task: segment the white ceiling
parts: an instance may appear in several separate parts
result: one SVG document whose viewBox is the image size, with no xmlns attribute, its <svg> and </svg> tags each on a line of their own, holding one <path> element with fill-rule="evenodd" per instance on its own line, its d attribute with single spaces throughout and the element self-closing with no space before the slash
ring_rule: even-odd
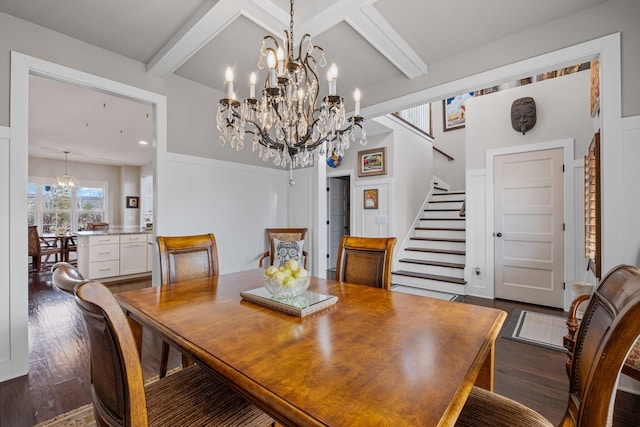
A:
<svg viewBox="0 0 640 427">
<path fill-rule="evenodd" d="M 339 67 L 338 90 L 348 103 L 356 86 L 362 90 L 364 107 L 367 93 L 398 79 L 414 79 L 428 73 L 430 64 L 594 6 L 606 0 L 539 0 L 525 4 L 511 0 L 460 0 L 453 2 L 430 0 L 298 0 L 295 4 L 295 41 L 306 32 L 312 35 L 314 44 L 324 48 L 329 63 L 335 62 Z M 248 96 L 248 76 L 256 67 L 262 37 L 268 32 L 281 39 L 284 29 L 289 27 L 289 2 L 285 0 L 120 0 L 98 1 L 76 0 L 0 0 L 0 11 L 81 40 L 146 64 L 148 72 L 167 77 L 173 73 L 219 90 L 224 91 L 224 71 L 227 66 L 233 66 L 239 98 Z M 92 142 L 104 147 L 115 146 L 119 152 L 100 156 L 115 161 L 119 153 L 130 159 L 134 144 L 102 139 L 104 134 L 90 136 L 76 128 L 77 122 L 53 121 L 50 112 L 67 106 L 69 115 L 79 123 L 90 123 L 89 128 L 106 133 L 116 129 L 133 138 L 134 129 L 144 128 L 147 118 L 134 114 L 109 117 L 117 109 L 101 108 L 100 97 L 84 102 L 77 98 L 85 95 L 96 98 L 96 93 L 71 91 L 57 94 L 56 105 L 31 107 L 41 116 L 31 119 L 30 133 L 39 137 L 32 139 L 33 155 L 45 156 L 45 148 L 56 143 L 51 153 L 61 158 L 64 143 L 72 152 L 82 150 L 93 151 Z M 34 85 L 33 102 L 52 102 L 43 99 L 59 88 L 40 82 L 43 93 Z M 71 108 L 86 103 L 95 107 L 82 110 Z M 114 105 L 118 101 L 110 100 L 107 104 Z"/>
</svg>

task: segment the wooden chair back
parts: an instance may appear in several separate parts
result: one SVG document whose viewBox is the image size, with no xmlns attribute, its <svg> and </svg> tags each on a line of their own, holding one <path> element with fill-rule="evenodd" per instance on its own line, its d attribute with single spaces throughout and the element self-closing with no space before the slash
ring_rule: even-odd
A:
<svg viewBox="0 0 640 427">
<path fill-rule="evenodd" d="M 269 265 L 273 265 L 276 253 L 275 240 L 285 241 L 289 242 L 294 241 L 301 241 L 306 239 L 307 228 L 265 228 L 267 242 L 270 250 L 264 252 L 260 260 L 259 265 L 261 268 L 263 265 L 263 260 L 268 259 L 269 261 Z M 303 265 L 305 269 L 307 269 L 308 261 L 307 263 L 308 254 L 306 250 L 302 251 L 303 259 Z"/>
<path fill-rule="evenodd" d="M 393 250 L 397 240 L 395 237 L 383 238 L 373 238 L 350 236 L 343 236 L 338 251 L 338 256 L 336 270 L 336 280 L 360 284 L 387 289 L 391 289 L 391 277 Z"/>
<path fill-rule="evenodd" d="M 219 269 L 216 240 L 214 234 L 208 234 L 185 236 L 158 236 L 157 239 L 160 256 L 161 278 L 161 283 L 164 285 L 179 281 L 219 275 Z"/>
<path fill-rule="evenodd" d="M 87 223 L 87 230 L 90 231 L 109 231 L 109 223 Z"/>
<path fill-rule="evenodd" d="M 90 343 L 91 371 L 91 390 L 95 417 L 98 426 L 148 426 L 148 421 L 143 376 L 138 352 L 135 341 L 125 314 L 109 289 L 99 282 L 87 281 L 78 285 L 75 290 L 76 302 L 85 320 Z"/>
<path fill-rule="evenodd" d="M 83 276 L 76 267 L 66 262 L 59 262 L 54 264 L 51 268 L 52 275 L 51 276 L 51 280 L 54 285 L 61 290 L 68 293 L 73 293 L 76 285 L 77 285 L 85 280 Z"/>
<path fill-rule="evenodd" d="M 60 255 L 61 258 L 63 254 L 62 248 L 57 245 L 57 238 L 44 238 L 39 235 L 37 226 L 33 225 L 34 226 L 28 226 L 28 256 L 32 257 L 33 270 L 40 272 L 42 265 L 42 256 L 47 256 L 45 263 L 51 255 L 55 256 L 56 263 Z"/>
<path fill-rule="evenodd" d="M 640 335 L 640 270 L 632 266 L 620 265 L 609 271 L 591 297 L 577 333 L 571 367 L 569 401 L 565 421 L 571 420 L 573 425 L 592 426 L 611 425 L 613 410 L 612 400 L 615 396 L 617 380 L 622 367 L 632 347 Z"/>
<path fill-rule="evenodd" d="M 40 257 L 40 245 L 41 247 L 37 226 L 28 226 L 28 256 L 35 257 Z"/>
</svg>

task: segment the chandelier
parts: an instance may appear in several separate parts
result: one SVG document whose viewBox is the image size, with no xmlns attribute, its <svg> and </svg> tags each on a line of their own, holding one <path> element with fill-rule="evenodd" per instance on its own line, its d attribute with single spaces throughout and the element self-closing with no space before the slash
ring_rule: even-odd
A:
<svg viewBox="0 0 640 427">
<path fill-rule="evenodd" d="M 294 46 L 294 0 L 290 1 L 290 29 L 285 31 L 282 46 L 276 38 L 270 35 L 264 36 L 257 66 L 262 71 L 265 67 L 265 58 L 268 69 L 261 96 L 256 98 L 256 72 L 250 75 L 249 97 L 242 101 L 238 100 L 233 90 L 233 71 L 228 67 L 226 71 L 226 97 L 220 100 L 217 115 L 217 125 L 220 135 L 220 145 L 228 144 L 238 151 L 243 149 L 246 134 L 252 134 L 252 148 L 264 162 L 273 159 L 274 165 L 290 169 L 289 185 L 294 185 L 291 169 L 313 165 L 315 157 L 336 155 L 340 158 L 357 138 L 362 146 L 367 142 L 363 119 L 360 115 L 360 93 L 357 88 L 354 93 L 355 106 L 353 116 L 347 118 L 342 97 L 337 94 L 337 67 L 333 63 L 327 72 L 328 94 L 318 104 L 320 89 L 318 69 L 326 66 L 327 62 L 322 47 L 313 45 L 310 34 L 305 34 L 298 45 Z"/>
<path fill-rule="evenodd" d="M 51 191 L 57 196 L 69 196 L 73 191 L 79 185 L 78 180 L 67 172 L 67 157 L 69 153 L 68 151 L 64 151 L 65 157 L 65 170 L 63 175 L 59 175 L 54 179 Z"/>
</svg>

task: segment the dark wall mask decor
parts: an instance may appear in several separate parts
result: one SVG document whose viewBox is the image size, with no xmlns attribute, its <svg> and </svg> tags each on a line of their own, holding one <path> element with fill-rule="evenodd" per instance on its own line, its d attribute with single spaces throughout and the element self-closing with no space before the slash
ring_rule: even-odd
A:
<svg viewBox="0 0 640 427">
<path fill-rule="evenodd" d="M 524 97 L 515 100 L 511 107 L 511 121 L 513 129 L 524 134 L 528 131 L 533 128 L 536 123 L 536 105 L 534 99 L 531 97 Z"/>
</svg>

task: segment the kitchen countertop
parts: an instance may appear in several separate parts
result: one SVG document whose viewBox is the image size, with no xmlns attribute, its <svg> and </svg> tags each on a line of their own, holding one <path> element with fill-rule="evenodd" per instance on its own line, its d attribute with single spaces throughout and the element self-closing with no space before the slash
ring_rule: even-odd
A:
<svg viewBox="0 0 640 427">
<path fill-rule="evenodd" d="M 113 229 L 115 230 L 101 231 L 78 231 L 75 235 L 82 236 L 86 236 L 107 235 L 113 235 L 136 234 L 152 234 L 153 232 L 152 230 L 140 229 Z"/>
</svg>

